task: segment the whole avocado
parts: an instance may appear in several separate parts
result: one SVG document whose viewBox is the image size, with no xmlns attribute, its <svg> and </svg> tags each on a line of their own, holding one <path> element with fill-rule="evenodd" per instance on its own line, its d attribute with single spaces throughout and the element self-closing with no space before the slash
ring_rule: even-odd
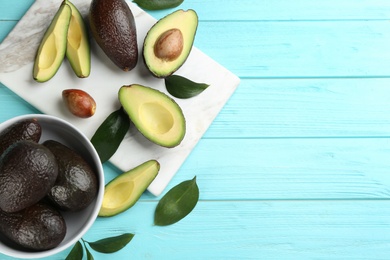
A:
<svg viewBox="0 0 390 260">
<path fill-rule="evenodd" d="M 128 5 L 125 0 L 92 0 L 89 11 L 89 20 L 91 32 L 93 37 L 97 43 L 104 52 L 111 60 L 115 64 L 124 71 L 130 71 L 136 66 L 138 59 L 138 54 L 137 35 L 135 21 L 134 17 Z"/>
<path fill-rule="evenodd" d="M 54 154 L 58 164 L 58 176 L 56 181 L 49 191 L 47 196 L 56 208 L 66 211 L 78 211 L 87 207 L 93 200 L 96 197 L 98 189 L 98 182 L 96 174 L 87 161 L 80 155 L 77 152 L 61 143 L 53 140 L 47 140 L 42 144 L 46 147 Z"/>
<path fill-rule="evenodd" d="M 11 145 L 18 141 L 23 140 L 29 140 L 37 143 L 40 139 L 42 132 L 41 126 L 36 119 L 27 119 L 15 123 L 11 125 L 4 130 L 0 134 L 0 155 Z"/>
<path fill-rule="evenodd" d="M 6 212 L 16 212 L 32 205 L 44 198 L 57 179 L 58 171 L 58 167 L 56 159 L 49 149 L 42 145 L 31 141 L 22 140 L 15 143 L 5 150 L 0 159 L 0 209 Z"/>
<path fill-rule="evenodd" d="M 8 213 L 0 210 L 0 232 L 11 241 L 24 248 L 40 251 L 53 248 L 62 242 L 66 234 L 66 224 L 64 219 L 60 213 L 55 209 L 40 202 L 15 213 Z"/>
</svg>

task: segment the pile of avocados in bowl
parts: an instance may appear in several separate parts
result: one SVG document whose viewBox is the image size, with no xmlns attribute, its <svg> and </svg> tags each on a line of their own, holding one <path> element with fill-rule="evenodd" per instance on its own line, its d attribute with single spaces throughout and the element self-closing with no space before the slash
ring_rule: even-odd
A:
<svg viewBox="0 0 390 260">
<path fill-rule="evenodd" d="M 92 225 L 97 217 L 102 203 L 104 191 L 104 175 L 101 162 L 97 153 L 87 137 L 72 125 L 64 120 L 53 116 L 40 114 L 32 114 L 15 117 L 0 124 L 0 253 L 17 258 L 41 258 L 56 254 L 72 246 L 85 234 Z"/>
</svg>

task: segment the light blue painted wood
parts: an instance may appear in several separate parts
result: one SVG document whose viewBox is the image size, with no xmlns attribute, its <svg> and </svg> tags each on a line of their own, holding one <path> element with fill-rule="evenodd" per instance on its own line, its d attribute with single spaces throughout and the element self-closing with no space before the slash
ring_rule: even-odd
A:
<svg viewBox="0 0 390 260">
<path fill-rule="evenodd" d="M 387 259 L 390 253 L 389 187 L 390 119 L 389 43 L 390 39 L 390 2 L 383 0 L 335 0 L 323 1 L 301 0 L 269 0 L 218 1 L 186 0 L 179 8 L 193 8 L 198 12 L 200 20 L 195 45 L 242 78 L 241 84 L 166 189 L 196 175 L 200 189 L 200 201 L 193 212 L 181 222 L 168 227 L 153 226 L 153 212 L 159 198 L 146 192 L 132 209 L 114 218 L 98 218 L 92 229 L 86 234 L 85 239 L 92 241 L 126 232 L 135 232 L 135 238 L 125 249 L 113 255 L 94 254 L 95 259 L 349 259 Z M 4 38 L 34 0 L 0 1 L 0 42 Z M 22 114 L 39 112 L 0 84 L 0 121 Z M 121 173 L 107 162 L 104 168 L 107 181 Z M 149 12 L 158 19 L 172 10 Z M 47 259 L 64 259 L 69 250 Z M 1 259 L 11 259 L 1 255 Z"/>
<path fill-rule="evenodd" d="M 34 2 L 36 0 L 21 0 L 13 1 L 1 0 L 0 3 L 0 20 L 18 20 L 21 18 Z"/>
<path fill-rule="evenodd" d="M 256 20 L 285 20 L 289 21 L 294 20 L 356 20 L 379 19 L 389 19 L 390 13 L 390 3 L 385 0 L 361 0 L 357 1 L 351 0 L 345 0 L 341 1 L 335 0 L 322 1 L 302 0 L 293 0 L 295 1 L 283 0 L 272 1 L 266 0 L 241 0 L 238 2 L 234 0 L 226 0 L 222 2 L 219 0 L 209 0 L 206 5 L 205 0 L 186 0 L 178 7 L 185 9 L 193 8 L 198 13 L 200 20 L 239 20 L 243 21 Z M 169 13 L 172 9 L 160 11 L 151 11 L 150 13 L 158 18 Z"/>
<path fill-rule="evenodd" d="M 231 202 L 208 202 L 200 201 L 190 216 L 173 226 L 162 227 L 152 226 L 152 217 L 156 203 L 141 202 L 123 215 L 119 215 L 112 219 L 99 219 L 85 237 L 89 242 L 107 236 L 113 236 L 132 231 L 136 234 L 132 242 L 122 250 L 112 255 L 94 253 L 95 259 L 99 260 L 120 259 L 155 259 L 170 260 L 189 259 L 193 260 L 204 259 L 311 259 L 387 259 L 389 251 L 390 228 L 390 221 L 388 217 L 390 213 L 389 201 L 321 201 L 253 201 Z M 47 259 L 64 259 L 69 250 Z M 109 228 L 112 222 L 116 222 L 115 227 Z M 10 260 L 4 256 L 4 260 Z"/>
<path fill-rule="evenodd" d="M 18 21 L 10 21 L 6 20 L 8 21 L 1 21 L 0 38 L 0 43 L 2 42 L 9 33 L 13 29 L 17 22 Z"/>
<path fill-rule="evenodd" d="M 390 78 L 323 78 L 319 79 L 243 79 L 240 85 L 206 133 L 204 138 L 252 138 L 315 137 L 358 137 L 362 136 L 379 137 L 385 137 L 390 136 L 390 108 L 389 104 L 390 96 L 389 88 L 390 84 Z"/>
<path fill-rule="evenodd" d="M 350 77 L 390 77 L 390 66 L 384 66 L 390 59 L 390 52 L 377 50 L 387 50 L 390 40 L 389 21 L 379 21 L 275 21 L 267 22 L 263 21 L 245 22 L 240 21 L 218 22 L 204 22 L 200 24 L 195 42 L 196 46 L 241 77 L 248 78 L 277 78 Z"/>
</svg>

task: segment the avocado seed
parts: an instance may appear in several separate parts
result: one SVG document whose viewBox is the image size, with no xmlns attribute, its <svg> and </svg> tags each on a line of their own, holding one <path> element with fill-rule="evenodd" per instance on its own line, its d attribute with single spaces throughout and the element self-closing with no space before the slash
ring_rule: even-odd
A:
<svg viewBox="0 0 390 260">
<path fill-rule="evenodd" d="M 167 61 L 172 61 L 179 57 L 183 49 L 183 37 L 182 33 L 179 29 L 175 28 L 174 28 L 167 31 L 160 35 L 155 44 L 154 49 L 155 56 L 159 58 L 160 59 Z"/>
</svg>

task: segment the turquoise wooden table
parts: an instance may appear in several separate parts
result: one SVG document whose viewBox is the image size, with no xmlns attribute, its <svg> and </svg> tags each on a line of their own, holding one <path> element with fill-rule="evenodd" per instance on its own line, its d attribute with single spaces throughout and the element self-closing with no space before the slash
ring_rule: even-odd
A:
<svg viewBox="0 0 390 260">
<path fill-rule="evenodd" d="M 112 255 L 93 253 L 96 259 L 387 259 L 390 255 L 390 0 L 332 0 L 324 1 L 302 0 L 261 0 L 217 1 L 185 0 L 180 8 L 197 10 L 200 21 L 194 45 L 241 78 L 241 84 L 170 183 L 167 189 L 196 175 L 200 191 L 200 200 L 193 212 L 180 222 L 166 227 L 153 226 L 153 213 L 159 198 L 145 192 L 137 204 L 127 212 L 112 218 L 99 218 L 83 239 L 91 241 L 128 232 L 136 234 L 133 240 L 122 250 Z M 0 1 L 0 41 L 2 41 L 35 0 Z M 0 121 L 22 114 L 40 112 L 0 84 Z M 104 165 L 107 181 L 120 173 L 116 168 L 108 163 Z M 172 10 L 148 12 L 159 19 Z M 49 258 L 64 259 L 71 249 Z M 0 259 L 11 259 L 1 255 Z"/>
</svg>

